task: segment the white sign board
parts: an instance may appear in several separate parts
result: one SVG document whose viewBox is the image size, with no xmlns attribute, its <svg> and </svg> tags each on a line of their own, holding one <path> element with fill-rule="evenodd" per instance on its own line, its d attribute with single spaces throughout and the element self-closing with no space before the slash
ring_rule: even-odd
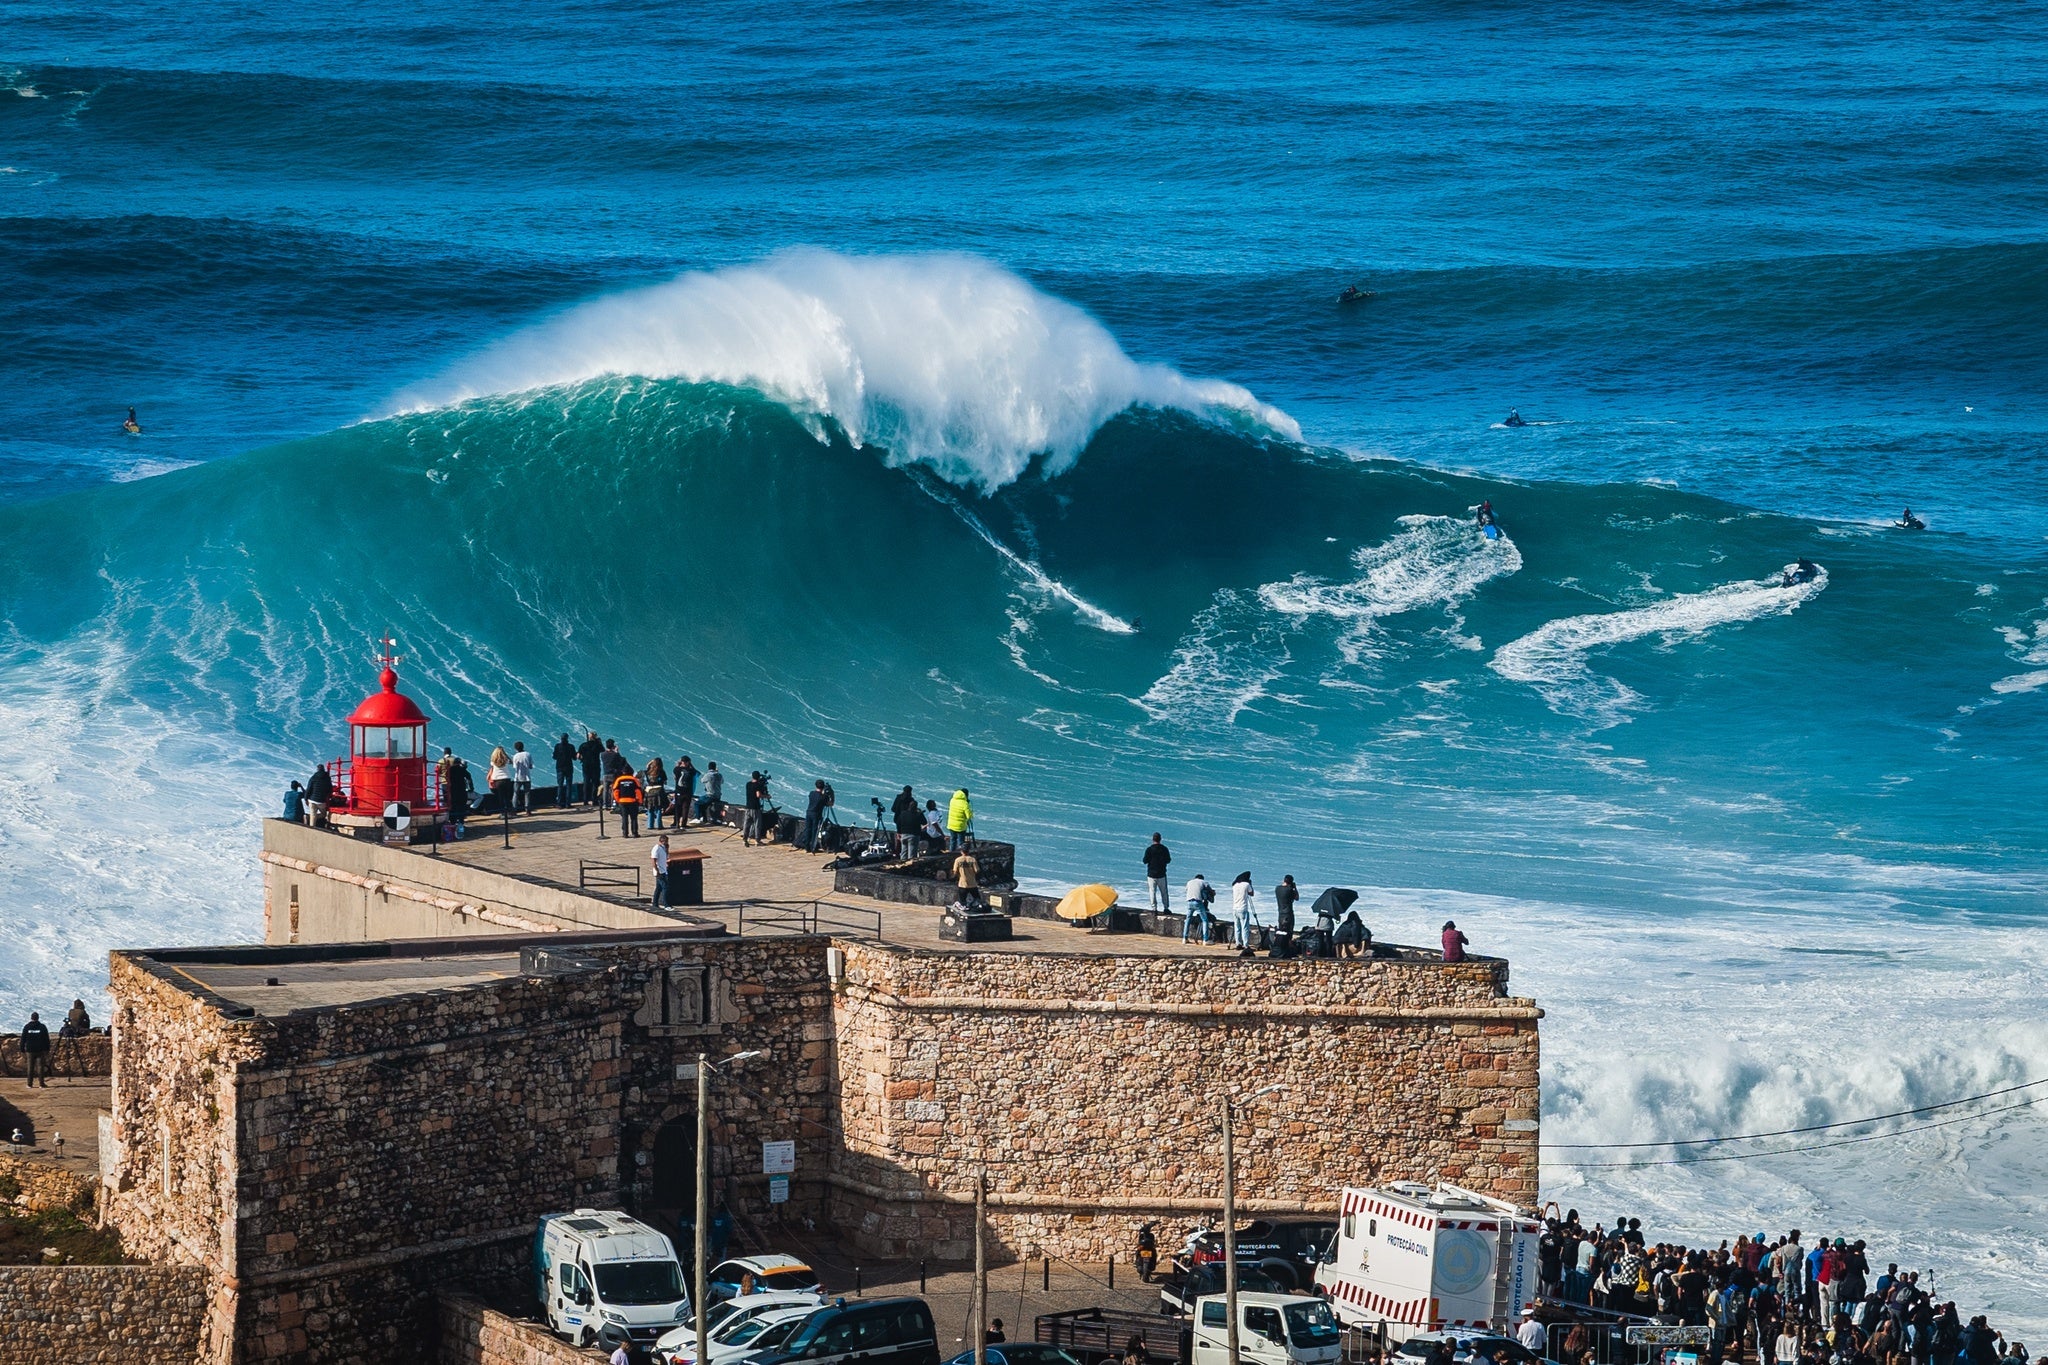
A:
<svg viewBox="0 0 2048 1365">
<path fill-rule="evenodd" d="M 1712 1328 L 1703 1325 L 1689 1326 L 1649 1324 L 1638 1326 L 1628 1326 L 1625 1330 L 1625 1339 L 1630 1345 L 1710 1345 L 1712 1340 Z"/>
<path fill-rule="evenodd" d="M 769 1201 L 771 1205 L 788 1203 L 790 1195 L 790 1180 L 788 1176 L 774 1176 L 769 1179 Z"/>
<path fill-rule="evenodd" d="M 795 1144 L 793 1140 L 767 1141 L 762 1142 L 763 1173 L 769 1175 L 787 1175 L 793 1173 L 795 1166 Z"/>
</svg>

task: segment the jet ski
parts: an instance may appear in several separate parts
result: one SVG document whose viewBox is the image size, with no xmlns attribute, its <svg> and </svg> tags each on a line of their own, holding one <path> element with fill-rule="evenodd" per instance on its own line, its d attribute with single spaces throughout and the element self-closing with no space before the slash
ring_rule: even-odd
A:
<svg viewBox="0 0 2048 1365">
<path fill-rule="evenodd" d="M 1925 522 L 1919 518 L 1908 508 L 1904 512 L 1901 518 L 1891 525 L 1896 529 L 1901 529 L 1917 531 L 1926 529 Z"/>
<path fill-rule="evenodd" d="M 1796 564 L 1782 571 L 1780 587 L 1789 587 L 1813 581 L 1818 577 L 1820 571 L 1819 566 L 1809 559 L 1801 558 Z"/>
<path fill-rule="evenodd" d="M 1529 423 L 1520 415 L 1518 410 L 1512 409 L 1503 422 L 1502 426 L 1513 428 L 1525 427 Z"/>
<path fill-rule="evenodd" d="M 1339 305 L 1346 305 L 1362 303 L 1376 297 L 1375 291 L 1363 290 L 1355 285 L 1345 287 L 1338 299 Z"/>
</svg>

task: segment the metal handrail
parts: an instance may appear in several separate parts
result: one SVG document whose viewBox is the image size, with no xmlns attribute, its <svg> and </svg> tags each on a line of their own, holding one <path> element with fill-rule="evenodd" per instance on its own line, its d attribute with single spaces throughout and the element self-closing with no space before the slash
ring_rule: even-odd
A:
<svg viewBox="0 0 2048 1365">
<path fill-rule="evenodd" d="M 831 928 L 881 941 L 885 938 L 882 912 L 835 902 L 752 900 L 740 903 L 736 933 L 743 937 L 748 931 L 750 913 L 757 932 L 787 932 L 793 935 L 815 935 Z"/>
<path fill-rule="evenodd" d="M 641 867 L 638 863 L 625 864 L 578 859 L 579 889 L 623 889 L 630 885 L 637 898 L 641 893 Z M 613 874 L 632 873 L 630 884 L 622 877 Z"/>
</svg>

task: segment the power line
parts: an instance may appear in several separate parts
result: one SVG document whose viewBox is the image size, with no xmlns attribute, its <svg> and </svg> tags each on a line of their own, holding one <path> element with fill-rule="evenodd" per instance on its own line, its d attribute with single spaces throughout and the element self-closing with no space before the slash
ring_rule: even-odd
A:
<svg viewBox="0 0 2048 1365">
<path fill-rule="evenodd" d="M 2034 1106 L 2042 1097 L 2037 1096 L 2001 1107 L 1887 1132 L 1806 1145 L 1763 1151 L 1633 1162 L 1599 1163 L 1564 1161 L 1556 1164 L 1579 1170 L 1624 1169 L 1676 1166 L 1745 1160 L 1794 1154 L 1893 1138 L 1967 1122 L 1979 1118 Z"/>
<path fill-rule="evenodd" d="M 1994 1098 L 2048 1084 L 2048 1076 L 2000 1090 L 1876 1116 L 1748 1134 L 1690 1139 L 1624 1143 L 1545 1143 L 1540 1146 L 1546 1150 L 1620 1150 L 1705 1145 L 1824 1131 L 1928 1113 Z"/>
</svg>

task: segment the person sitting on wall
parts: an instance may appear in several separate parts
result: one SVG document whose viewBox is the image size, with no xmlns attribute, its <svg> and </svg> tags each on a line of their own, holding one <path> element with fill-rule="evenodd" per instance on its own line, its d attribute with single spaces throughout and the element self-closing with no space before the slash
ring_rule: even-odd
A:
<svg viewBox="0 0 2048 1365">
<path fill-rule="evenodd" d="M 1334 943 L 1345 958 L 1357 958 L 1363 951 L 1365 942 L 1369 935 L 1356 910 L 1350 910 L 1334 932 Z"/>
</svg>

